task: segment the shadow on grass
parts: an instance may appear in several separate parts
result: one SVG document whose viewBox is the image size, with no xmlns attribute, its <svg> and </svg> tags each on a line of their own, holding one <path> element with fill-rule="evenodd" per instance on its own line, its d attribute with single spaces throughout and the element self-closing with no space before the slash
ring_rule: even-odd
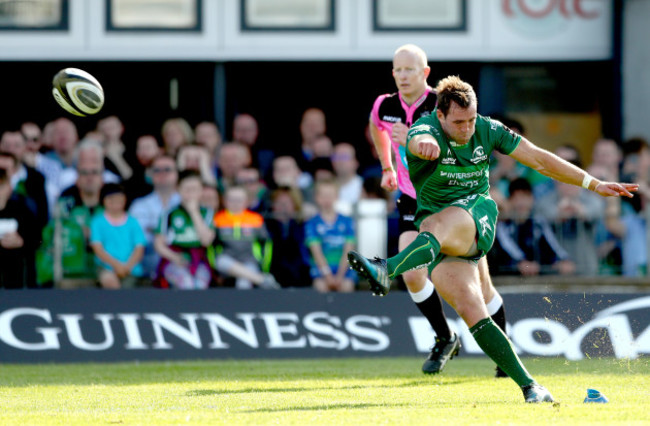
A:
<svg viewBox="0 0 650 426">
<path fill-rule="evenodd" d="M 357 385 L 336 387 L 289 387 L 267 388 L 250 388 L 252 387 L 237 389 L 197 389 L 186 392 L 185 396 L 190 397 L 235 394 L 262 393 L 307 392 L 305 391 L 337 390 L 372 389 L 377 389 L 386 388 L 393 389 L 398 388 L 417 387 L 429 385 L 438 385 L 441 383 L 435 383 L 430 380 L 422 379 L 397 384 L 365 385 Z M 465 384 L 469 380 L 446 380 L 444 383 L 445 386 L 460 384 Z"/>
<path fill-rule="evenodd" d="M 385 408 L 404 407 L 408 404 L 383 404 L 361 403 L 352 403 L 350 404 L 334 404 L 310 406 L 306 407 L 304 406 L 297 406 L 282 408 L 263 408 L 251 410 L 244 410 L 240 413 L 271 413 L 284 412 L 307 411 L 317 411 L 340 410 L 348 410 L 352 409 L 359 410 L 371 408 Z"/>
</svg>

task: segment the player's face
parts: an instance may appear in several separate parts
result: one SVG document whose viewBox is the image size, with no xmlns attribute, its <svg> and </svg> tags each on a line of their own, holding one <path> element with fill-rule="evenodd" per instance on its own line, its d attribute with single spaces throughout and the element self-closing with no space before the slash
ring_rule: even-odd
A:
<svg viewBox="0 0 650 426">
<path fill-rule="evenodd" d="M 400 93 L 404 96 L 412 96 L 421 94 L 427 86 L 426 80 L 431 69 L 427 66 L 423 66 L 417 55 L 411 52 L 405 51 L 401 51 L 393 58 L 393 69 L 392 73 L 397 87 Z"/>
<path fill-rule="evenodd" d="M 453 101 L 446 116 L 442 114 L 442 112 L 438 110 L 437 115 L 444 131 L 448 137 L 459 144 L 464 144 L 468 142 L 474 134 L 477 115 L 477 108 L 475 104 L 470 105 L 468 108 L 462 108 Z"/>
</svg>

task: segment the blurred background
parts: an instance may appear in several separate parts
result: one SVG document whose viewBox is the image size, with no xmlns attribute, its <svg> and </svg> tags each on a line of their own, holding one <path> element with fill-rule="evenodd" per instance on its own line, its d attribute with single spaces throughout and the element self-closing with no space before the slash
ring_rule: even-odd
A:
<svg viewBox="0 0 650 426">
<path fill-rule="evenodd" d="M 96 129 L 99 119 L 114 115 L 122 121 L 126 160 L 133 160 L 137 138 L 148 133 L 160 139 L 163 122 L 181 116 L 193 127 L 203 121 L 215 122 L 223 142 L 233 140 L 233 119 L 240 114 L 252 114 L 259 126 L 257 148 L 271 151 L 275 156 L 300 150 L 302 113 L 309 108 L 322 109 L 327 119 L 327 134 L 334 144 L 347 141 L 356 148 L 360 174 L 376 166 L 366 133 L 369 114 L 377 95 L 396 91 L 391 74 L 393 51 L 402 44 L 415 43 L 426 51 L 432 71 L 428 81 L 433 87 L 440 78 L 454 73 L 473 85 L 479 96 L 479 113 L 516 121 L 529 139 L 551 151 L 571 146 L 583 167 L 593 165 L 595 144 L 600 140 L 614 140 L 621 175 L 645 180 L 650 169 L 624 174 L 626 157 L 631 168 L 648 154 L 650 95 L 650 50 L 646 41 L 650 38 L 650 0 L 163 0 L 0 0 L 0 75 L 4 84 L 0 131 L 19 128 L 24 122 L 34 122 L 40 127 L 64 115 L 75 123 L 80 139 Z M 600 235 L 579 216 L 576 224 L 554 223 L 558 239 L 586 226 L 599 264 L 584 275 L 623 275 L 621 250 L 627 233 L 647 236 L 645 194 L 633 208 L 636 228 L 599 216 Z M 51 96 L 52 75 L 66 66 L 87 70 L 101 82 L 106 94 L 105 106 L 98 116 L 81 118 L 66 115 Z M 647 275 L 647 238 L 642 238 L 634 252 L 640 256 L 627 276 Z M 395 248 L 395 230 L 390 221 L 392 203 L 388 200 L 388 232 L 382 241 L 389 253 Z M 612 217 L 620 218 L 625 209 L 611 205 Z"/>
<path fill-rule="evenodd" d="M 416 43 L 427 52 L 432 68 L 430 84 L 447 75 L 456 74 L 473 84 L 479 95 L 481 114 L 511 114 L 524 123 L 529 138 L 550 148 L 566 142 L 576 143 L 586 157 L 598 136 L 620 139 L 650 134 L 647 114 L 650 82 L 646 75 L 650 52 L 646 45 L 650 4 L 642 0 L 427 0 L 138 0 L 6 0 L 0 1 L 0 52 L 5 102 L 3 121 L 12 125 L 28 119 L 43 122 L 62 114 L 49 95 L 52 75 L 64 66 L 83 68 L 98 78 L 106 92 L 105 112 L 123 116 L 131 135 L 158 128 L 172 115 L 190 117 L 193 121 L 215 119 L 228 139 L 233 116 L 244 111 L 257 116 L 266 139 L 280 137 L 297 140 L 300 114 L 307 107 L 317 106 L 326 110 L 332 139 L 361 140 L 371 105 L 378 94 L 395 91 L 390 75 L 393 50 L 404 43 Z M 91 126 L 90 120 L 79 120 L 78 126 Z"/>
</svg>

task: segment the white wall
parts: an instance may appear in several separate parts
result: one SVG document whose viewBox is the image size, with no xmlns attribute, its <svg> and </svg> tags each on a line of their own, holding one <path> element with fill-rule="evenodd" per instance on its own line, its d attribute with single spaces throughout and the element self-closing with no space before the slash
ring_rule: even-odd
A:
<svg viewBox="0 0 650 426">
<path fill-rule="evenodd" d="M 215 61 L 238 60 L 385 60 L 387 54 L 403 43 L 416 43 L 426 50 L 431 60 L 499 61 L 504 60 L 601 60 L 611 58 L 612 34 L 611 18 L 613 0 L 467 0 L 467 31 L 437 31 L 375 32 L 372 27 L 372 0 L 336 0 L 336 30 L 332 32 L 241 32 L 240 27 L 240 0 L 203 0 L 203 31 L 197 34 L 148 32 L 105 32 L 105 0 L 70 0 L 71 19 L 69 33 L 46 32 L 36 33 L 0 31 L 0 60 L 208 60 Z M 647 3 L 641 0 L 634 3 Z"/>
<path fill-rule="evenodd" d="M 650 24 L 650 0 L 625 0 L 623 35 L 623 128 L 623 135 L 624 139 L 637 136 L 641 136 L 650 141 Z"/>
</svg>

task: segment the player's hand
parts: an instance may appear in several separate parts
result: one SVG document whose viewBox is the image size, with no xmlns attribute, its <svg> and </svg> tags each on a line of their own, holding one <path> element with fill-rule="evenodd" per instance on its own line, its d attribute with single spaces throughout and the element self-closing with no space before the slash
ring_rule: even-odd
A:
<svg viewBox="0 0 650 426">
<path fill-rule="evenodd" d="M 406 140 L 408 131 L 408 127 L 404 124 L 400 122 L 396 122 L 398 123 L 393 124 L 391 134 L 391 140 L 396 143 L 400 144 L 402 146 L 406 146 Z"/>
<path fill-rule="evenodd" d="M 398 189 L 397 178 L 395 170 L 391 170 L 382 172 L 381 185 L 382 188 L 389 191 L 394 191 Z"/>
<path fill-rule="evenodd" d="M 620 183 L 614 182 L 600 182 L 593 191 L 604 197 L 615 196 L 625 196 L 631 198 L 633 197 L 632 191 L 633 192 L 639 191 L 639 184 Z"/>
<path fill-rule="evenodd" d="M 416 155 L 420 158 L 427 160 L 434 160 L 438 158 L 440 154 L 440 148 L 437 142 L 433 139 L 424 139 L 418 141 L 418 143 Z"/>
</svg>

